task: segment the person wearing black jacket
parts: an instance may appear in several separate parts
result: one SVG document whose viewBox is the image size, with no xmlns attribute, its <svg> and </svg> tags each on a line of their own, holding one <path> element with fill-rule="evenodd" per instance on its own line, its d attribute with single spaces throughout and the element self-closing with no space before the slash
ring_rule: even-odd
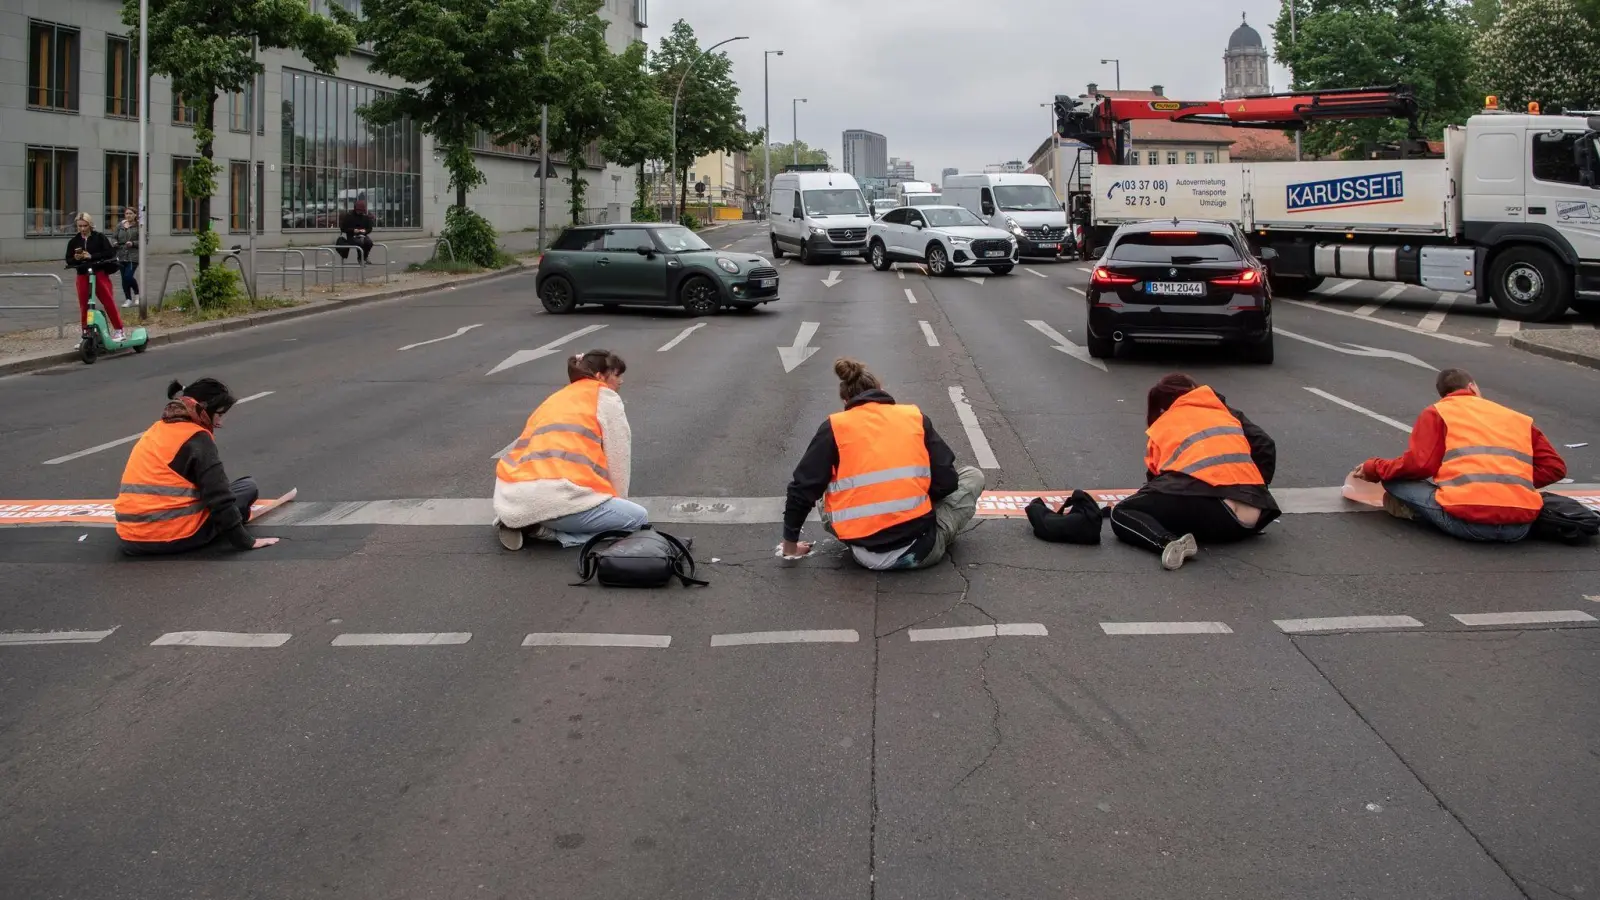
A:
<svg viewBox="0 0 1600 900">
<path fill-rule="evenodd" d="M 373 242 L 370 236 L 375 227 L 375 220 L 367 211 L 367 205 L 365 199 L 357 199 L 354 204 L 353 209 L 343 214 L 339 221 L 339 228 L 342 233 L 336 242 L 341 259 L 347 259 L 349 248 L 356 247 L 358 261 L 365 265 L 373 246 Z"/>
<path fill-rule="evenodd" d="M 1147 396 L 1147 423 L 1146 484 L 1132 496 L 1114 506 L 1109 515 L 1112 532 L 1123 542 L 1160 553 L 1163 567 L 1173 571 L 1198 552 L 1198 542 L 1219 543 L 1239 541 L 1257 534 L 1281 514 L 1268 488 L 1276 471 L 1275 441 L 1238 410 L 1226 405 L 1225 398 L 1183 374 L 1171 374 L 1160 379 Z"/>
<path fill-rule="evenodd" d="M 788 490 L 780 555 L 792 559 L 808 554 L 812 544 L 800 541 L 802 527 L 812 509 L 822 500 L 824 528 L 847 545 L 858 563 L 873 570 L 925 568 L 942 561 L 956 535 L 973 519 L 985 479 L 982 471 L 974 467 L 957 468 L 954 453 L 938 434 L 929 418 L 914 406 L 899 405 L 862 363 L 844 358 L 834 363 L 844 410 L 824 420 L 794 471 Z"/>
<path fill-rule="evenodd" d="M 77 271 L 77 291 L 80 304 L 80 322 L 86 321 L 90 294 L 92 289 L 113 331 L 113 340 L 121 342 L 125 339 L 124 327 L 112 291 L 109 274 L 120 271 L 121 265 L 116 258 L 116 247 L 108 237 L 94 228 L 93 218 L 87 213 L 80 212 L 75 218 L 77 233 L 69 240 L 65 255 L 66 266 Z"/>
<path fill-rule="evenodd" d="M 223 383 L 207 377 L 186 386 L 175 380 L 168 386 L 168 401 L 159 421 L 141 436 L 124 471 L 115 506 L 118 534 L 123 552 L 132 555 L 166 555 L 200 549 L 222 536 L 237 550 L 261 549 L 277 543 L 277 538 L 253 538 L 245 527 L 259 493 L 253 478 L 227 479 L 213 435 L 236 400 Z"/>
</svg>

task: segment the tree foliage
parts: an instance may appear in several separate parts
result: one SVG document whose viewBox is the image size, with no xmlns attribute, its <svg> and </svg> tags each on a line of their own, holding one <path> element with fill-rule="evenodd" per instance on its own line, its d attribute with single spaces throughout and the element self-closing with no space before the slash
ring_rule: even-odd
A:
<svg viewBox="0 0 1600 900">
<path fill-rule="evenodd" d="M 214 161 L 215 107 L 219 94 L 240 92 L 253 85 L 264 67 L 252 58 L 252 41 L 263 50 L 286 49 L 300 52 L 318 72 L 332 73 L 339 57 L 353 49 L 355 38 L 348 14 L 338 9 L 338 21 L 311 13 L 305 0 L 258 0 L 221 4 L 210 0 L 148 0 L 149 72 L 169 78 L 174 95 L 198 111 L 193 136 L 199 158 L 188 166 L 183 183 L 188 196 L 199 201 L 194 250 L 202 273 L 210 267 L 210 256 L 218 251 L 221 242 L 211 227 L 211 208 L 220 166 Z M 135 45 L 139 42 L 140 0 L 123 0 L 122 18 Z M 232 283 L 231 279 L 204 277 L 197 286 L 216 285 L 212 293 Z M 201 296 L 196 301 L 205 304 L 220 298 Z"/>
<path fill-rule="evenodd" d="M 756 136 L 747 131 L 745 118 L 739 104 L 739 89 L 732 77 L 732 64 L 726 53 L 704 54 L 692 27 L 680 19 L 661 41 L 649 64 L 659 90 L 669 106 L 681 82 L 682 92 L 677 111 L 677 155 L 670 163 L 675 176 L 680 173 L 680 209 L 687 200 L 687 168 L 697 158 L 715 152 L 736 152 L 752 148 Z"/>
<path fill-rule="evenodd" d="M 1471 52 L 1474 32 L 1472 6 L 1459 0 L 1286 0 L 1275 27 L 1275 56 L 1292 71 L 1294 91 L 1406 84 L 1414 90 L 1421 108 L 1419 123 L 1425 135 L 1436 139 L 1447 125 L 1460 123 L 1480 105 Z M 1407 123 L 1375 119 L 1320 122 L 1306 130 L 1302 144 L 1309 155 L 1359 156 L 1374 146 L 1406 138 Z M 1298 21 L 1297 40 L 1290 41 L 1289 3 L 1294 3 Z"/>
<path fill-rule="evenodd" d="M 1532 100 L 1551 110 L 1600 108 L 1600 28 L 1582 14 L 1573 0 L 1504 0 L 1494 27 L 1480 34 L 1475 48 L 1485 91 L 1499 96 L 1505 109 L 1523 109 Z"/>
<path fill-rule="evenodd" d="M 830 163 L 829 154 L 824 149 L 810 147 L 804 140 L 787 143 L 774 143 L 771 148 L 771 159 L 774 173 L 781 173 L 785 166 L 795 163 L 795 151 L 798 146 L 800 164 L 823 165 Z M 765 169 L 766 161 L 766 152 L 760 147 L 759 132 L 755 149 L 750 152 L 750 161 L 753 171 L 752 183 L 762 187 L 768 183 L 768 176 Z"/>
</svg>

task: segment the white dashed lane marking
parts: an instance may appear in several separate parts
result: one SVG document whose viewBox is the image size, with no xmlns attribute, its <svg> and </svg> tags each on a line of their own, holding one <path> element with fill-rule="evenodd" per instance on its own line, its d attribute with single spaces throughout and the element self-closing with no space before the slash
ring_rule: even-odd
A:
<svg viewBox="0 0 1600 900">
<path fill-rule="evenodd" d="M 472 637 L 472 633 L 349 633 L 336 636 L 330 646 L 343 647 L 408 646 L 426 646 L 459 645 L 468 643 Z"/>
<path fill-rule="evenodd" d="M 246 633 L 199 631 L 184 631 L 164 634 L 151 643 L 151 646 L 182 646 L 232 648 L 274 648 L 284 646 L 293 635 L 280 633 Z"/>
<path fill-rule="evenodd" d="M 1596 622 L 1596 618 L 1588 613 L 1574 610 L 1550 610 L 1548 611 L 1531 611 L 1470 614 L 1453 614 L 1452 617 L 1464 625 L 1479 626 L 1534 624 L 1583 623 Z"/>
<path fill-rule="evenodd" d="M 1103 622 L 1099 625 L 1106 635 L 1183 635 L 1206 634 L 1233 634 L 1232 630 L 1226 623 L 1205 621 L 1178 621 L 1174 622 Z"/>
<path fill-rule="evenodd" d="M 724 634 L 713 635 L 710 640 L 711 647 L 743 646 L 769 644 L 818 643 L 856 643 L 860 639 L 857 630 L 795 630 L 784 631 Z"/>
<path fill-rule="evenodd" d="M 928 346 L 931 347 L 939 347 L 940 343 L 930 323 L 925 320 L 919 320 L 919 325 L 923 333 Z"/>
<path fill-rule="evenodd" d="M 0 633 L 0 646 L 46 645 L 51 644 L 86 644 L 97 643 L 112 634 L 116 628 L 102 631 L 64 631 Z"/>
<path fill-rule="evenodd" d="M 1305 633 L 1378 629 L 1410 628 L 1421 627 L 1422 623 L 1413 617 L 1401 615 L 1389 616 L 1355 616 L 1277 620 L 1273 621 L 1284 633 Z"/>
<path fill-rule="evenodd" d="M 1319 389 L 1307 386 L 1304 389 L 1338 405 L 1359 413 L 1409 434 L 1412 430 L 1411 426 Z"/>
<path fill-rule="evenodd" d="M 909 640 L 913 642 L 923 642 L 961 640 L 1008 636 L 1048 636 L 1048 631 L 1044 625 L 1037 623 L 1013 623 L 976 626 L 966 626 L 928 629 L 912 629 L 908 631 Z"/>
<path fill-rule="evenodd" d="M 570 647 L 619 647 L 664 649 L 670 646 L 672 638 L 668 635 L 596 633 L 533 633 L 526 636 L 522 643 L 523 647 L 557 646 Z"/>
<path fill-rule="evenodd" d="M 706 323 L 702 322 L 688 327 L 684 329 L 677 335 L 659 348 L 657 352 L 665 352 L 672 349 L 687 338 L 693 333 L 699 329 L 705 327 Z"/>
<path fill-rule="evenodd" d="M 949 386 L 949 395 L 965 432 L 969 438 L 978 467 L 982 469 L 999 469 L 999 463 L 964 392 L 964 388 L 957 386 Z"/>
<path fill-rule="evenodd" d="M 144 433 L 140 432 L 69 454 L 45 461 L 43 465 L 56 465 L 67 462 L 138 440 Z M 246 403 L 271 395 L 275 391 L 263 391 L 237 400 L 235 405 Z"/>
</svg>

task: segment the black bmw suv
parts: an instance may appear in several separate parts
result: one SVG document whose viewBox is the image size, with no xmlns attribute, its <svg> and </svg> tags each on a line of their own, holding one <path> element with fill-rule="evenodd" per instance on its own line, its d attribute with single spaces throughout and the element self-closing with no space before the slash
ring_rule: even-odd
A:
<svg viewBox="0 0 1600 900">
<path fill-rule="evenodd" d="M 1274 251 L 1264 249 L 1261 260 L 1253 254 L 1240 231 L 1230 223 L 1168 220 L 1130 224 L 1119 228 L 1093 270 L 1088 291 L 1088 350 L 1093 357 L 1110 358 L 1122 343 L 1226 345 L 1239 348 L 1247 360 L 1260 364 L 1273 361 L 1270 291 L 1264 259 L 1271 260 Z"/>
</svg>

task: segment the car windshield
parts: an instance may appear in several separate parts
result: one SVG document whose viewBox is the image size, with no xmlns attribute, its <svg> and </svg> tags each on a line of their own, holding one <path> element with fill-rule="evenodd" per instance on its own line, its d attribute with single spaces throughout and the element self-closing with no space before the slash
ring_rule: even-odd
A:
<svg viewBox="0 0 1600 900">
<path fill-rule="evenodd" d="M 981 226 L 986 223 L 969 211 L 963 208 L 939 208 L 926 210 L 924 214 L 932 227 L 948 227 Z"/>
<path fill-rule="evenodd" d="M 684 252 L 710 250 L 710 246 L 691 230 L 681 226 L 673 226 L 656 230 L 656 235 L 668 252 Z"/>
<path fill-rule="evenodd" d="M 805 211 L 812 216 L 832 216 L 867 215 L 867 208 L 860 192 L 853 189 L 828 189 L 803 191 Z"/>
<path fill-rule="evenodd" d="M 914 194 L 908 195 L 906 205 L 916 207 L 938 205 L 942 203 L 942 195 L 938 194 Z"/>
<path fill-rule="evenodd" d="M 1029 211 L 1060 210 L 1060 203 L 1052 189 L 1042 185 L 1003 185 L 994 187 L 994 194 L 999 207 L 1004 210 Z"/>
<path fill-rule="evenodd" d="M 1112 261 L 1141 263 L 1204 262 L 1216 261 L 1233 262 L 1242 260 L 1240 254 L 1229 238 L 1222 234 L 1181 231 L 1161 232 L 1130 233 L 1118 240 L 1108 256 Z"/>
</svg>

